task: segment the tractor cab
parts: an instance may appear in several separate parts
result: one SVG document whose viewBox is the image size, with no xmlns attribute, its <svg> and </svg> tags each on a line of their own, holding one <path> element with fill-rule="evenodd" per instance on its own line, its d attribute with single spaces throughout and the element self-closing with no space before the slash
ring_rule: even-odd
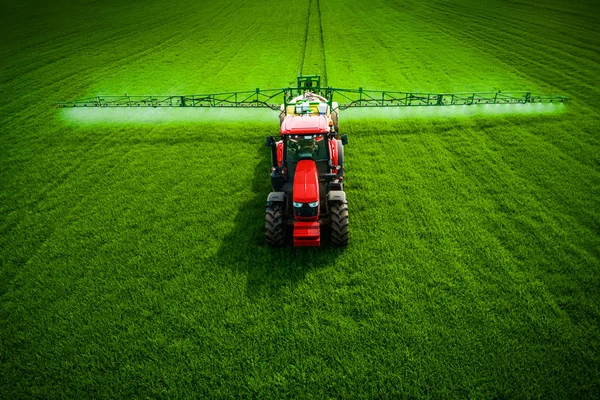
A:
<svg viewBox="0 0 600 400">
<path fill-rule="evenodd" d="M 284 137 L 286 152 L 286 159 L 290 162 L 297 162 L 303 160 L 309 160 L 320 161 L 327 160 L 327 141 L 325 135 L 321 133 L 316 134 L 301 134 L 285 135 Z"/>
</svg>

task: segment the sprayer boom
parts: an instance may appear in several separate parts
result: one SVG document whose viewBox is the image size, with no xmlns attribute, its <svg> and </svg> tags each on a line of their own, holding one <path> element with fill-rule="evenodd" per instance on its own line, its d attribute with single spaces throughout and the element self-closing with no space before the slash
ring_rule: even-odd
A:
<svg viewBox="0 0 600 400">
<path fill-rule="evenodd" d="M 81 100 L 60 102 L 56 105 L 60 107 L 258 107 L 279 110 L 282 103 L 286 107 L 293 98 L 306 92 L 312 92 L 326 98 L 332 107 L 334 98 L 338 105 L 332 109 L 346 109 L 352 107 L 395 107 L 418 106 L 443 106 L 489 104 L 563 103 L 569 101 L 569 98 L 561 95 L 552 95 L 527 92 L 501 92 L 435 93 L 426 93 L 356 89 L 346 89 L 329 87 L 321 88 L 319 75 L 298 76 L 296 87 L 262 90 L 258 88 L 251 91 L 228 92 L 192 95 L 136 96 L 125 95 L 121 96 L 98 96 Z"/>
</svg>

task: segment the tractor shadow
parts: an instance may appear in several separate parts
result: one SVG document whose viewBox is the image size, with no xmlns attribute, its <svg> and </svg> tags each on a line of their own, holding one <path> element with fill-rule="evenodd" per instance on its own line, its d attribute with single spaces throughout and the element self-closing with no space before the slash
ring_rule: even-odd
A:
<svg viewBox="0 0 600 400">
<path fill-rule="evenodd" d="M 345 248 L 333 247 L 329 240 L 330 232 L 329 228 L 325 226 L 321 228 L 321 247 L 293 248 L 292 227 L 287 227 L 285 243 L 282 247 L 273 248 L 265 242 L 264 226 L 266 199 L 272 189 L 269 176 L 270 160 L 270 152 L 266 147 L 257 145 L 258 149 L 257 163 L 255 167 L 251 184 L 252 196 L 240 205 L 239 211 L 234 220 L 234 227 L 228 235 L 224 238 L 216 256 L 218 264 L 224 265 L 239 273 L 247 276 L 246 294 L 252 299 L 277 296 L 283 288 L 292 288 L 304 280 L 306 274 L 311 271 L 333 265 L 339 255 L 343 254 Z"/>
</svg>

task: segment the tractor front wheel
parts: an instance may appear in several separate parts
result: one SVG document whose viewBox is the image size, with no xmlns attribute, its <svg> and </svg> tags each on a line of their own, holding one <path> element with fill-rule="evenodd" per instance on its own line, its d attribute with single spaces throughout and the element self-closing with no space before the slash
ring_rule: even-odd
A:
<svg viewBox="0 0 600 400">
<path fill-rule="evenodd" d="M 332 244 L 339 246 L 346 246 L 348 243 L 348 207 L 347 203 L 334 203 L 331 208 L 331 240 Z"/>
<path fill-rule="evenodd" d="M 283 245 L 284 241 L 284 227 L 283 212 L 280 206 L 271 206 L 266 209 L 265 222 L 265 231 L 266 239 L 267 243 L 273 246 L 279 246 Z"/>
</svg>

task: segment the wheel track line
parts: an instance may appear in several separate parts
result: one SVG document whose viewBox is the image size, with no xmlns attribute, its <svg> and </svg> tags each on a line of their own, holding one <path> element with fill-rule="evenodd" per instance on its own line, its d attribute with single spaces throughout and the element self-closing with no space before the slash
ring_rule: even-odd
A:
<svg viewBox="0 0 600 400">
<path fill-rule="evenodd" d="M 316 72 L 321 75 L 323 87 L 327 84 L 327 75 L 326 62 L 325 43 L 323 33 L 323 28 L 320 3 L 320 0 L 314 0 L 317 2 L 313 4 L 313 0 L 309 0 L 305 33 L 304 40 L 304 49 L 301 58 L 298 76 L 302 75 L 305 70 L 306 57 L 309 44 L 309 38 L 311 31 L 311 19 L 317 18 L 318 26 L 318 30 L 316 30 L 316 23 L 313 22 L 315 32 L 311 32 L 318 37 L 317 41 L 321 48 L 319 57 L 321 65 L 319 67 L 320 71 Z M 311 9 L 315 6 L 315 10 Z M 315 59 L 314 55 L 311 59 Z"/>
<path fill-rule="evenodd" d="M 302 75 L 306 53 L 308 40 L 308 36 L 310 23 L 312 0 L 309 0 L 308 5 L 308 9 L 306 22 L 306 26 L 304 38 L 304 44 L 300 62 L 298 75 Z"/>
<path fill-rule="evenodd" d="M 322 57 L 323 71 L 322 69 L 323 76 L 323 80 L 322 85 L 325 86 L 327 85 L 327 79 L 326 56 L 324 38 L 323 33 L 322 16 L 320 4 L 320 0 L 317 0 L 317 5 L 319 24 L 319 29 L 320 37 L 322 52 Z"/>
</svg>

